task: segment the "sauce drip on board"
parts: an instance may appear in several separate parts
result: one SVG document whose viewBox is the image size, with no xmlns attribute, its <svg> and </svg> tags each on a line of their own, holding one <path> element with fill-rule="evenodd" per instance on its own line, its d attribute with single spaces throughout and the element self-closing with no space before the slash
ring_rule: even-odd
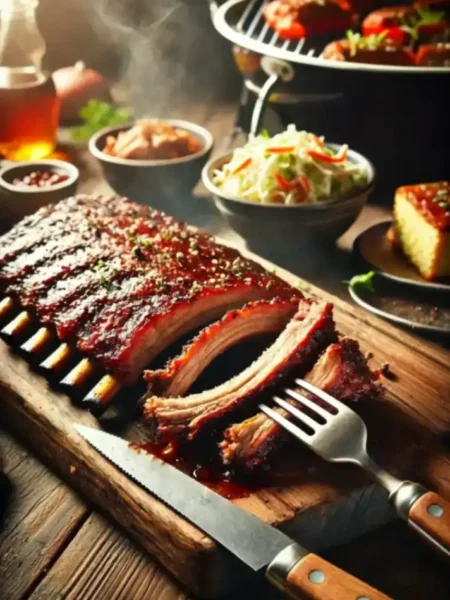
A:
<svg viewBox="0 0 450 600">
<path fill-rule="evenodd" d="M 251 488 L 232 481 L 229 472 L 221 472 L 217 469 L 206 465 L 202 465 L 191 459 L 179 456 L 177 447 L 175 443 L 170 443 L 164 446 L 157 445 L 150 443 L 143 444 L 131 444 L 132 447 L 137 448 L 154 456 L 175 467 L 186 474 L 190 476 L 223 497 L 230 500 L 238 499 L 247 497 L 253 492 Z"/>
</svg>

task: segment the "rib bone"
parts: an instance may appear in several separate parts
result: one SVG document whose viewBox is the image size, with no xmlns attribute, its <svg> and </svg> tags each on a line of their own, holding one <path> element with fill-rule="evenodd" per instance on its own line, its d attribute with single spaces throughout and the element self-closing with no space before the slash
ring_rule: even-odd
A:
<svg viewBox="0 0 450 600">
<path fill-rule="evenodd" d="M 70 386 L 80 386 L 84 385 L 89 378 L 95 371 L 95 366 L 91 360 L 87 358 L 83 358 L 69 373 L 61 382 L 63 385 Z"/>
<path fill-rule="evenodd" d="M 1 333 L 6 336 L 14 338 L 20 336 L 31 323 L 32 320 L 31 317 L 27 311 L 22 311 L 11 321 L 1 330 Z"/>
<path fill-rule="evenodd" d="M 52 341 L 53 336 L 49 329 L 45 327 L 41 327 L 35 334 L 22 344 L 21 349 L 26 352 L 32 354 L 36 354 L 43 350 L 46 345 Z"/>
<path fill-rule="evenodd" d="M 0 303 L 0 319 L 7 315 L 14 306 L 14 303 L 11 297 L 5 297 Z"/>
<path fill-rule="evenodd" d="M 62 343 L 59 347 L 44 360 L 40 365 L 40 367 L 46 370 L 53 371 L 57 371 L 61 369 L 65 366 L 72 356 L 72 352 L 70 348 L 67 343 Z"/>
<path fill-rule="evenodd" d="M 121 386 L 117 379 L 110 375 L 105 375 L 89 393 L 82 402 L 88 404 L 92 411 L 96 413 L 100 412 L 112 401 L 113 397 L 117 395 L 121 387 Z"/>
</svg>

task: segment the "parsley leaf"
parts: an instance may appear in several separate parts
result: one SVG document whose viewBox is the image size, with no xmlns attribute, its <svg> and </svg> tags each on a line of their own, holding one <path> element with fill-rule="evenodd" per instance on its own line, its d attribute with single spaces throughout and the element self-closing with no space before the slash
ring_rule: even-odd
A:
<svg viewBox="0 0 450 600">
<path fill-rule="evenodd" d="M 90 100 L 87 105 L 80 109 L 79 116 L 83 120 L 83 124 L 70 129 L 72 140 L 82 142 L 88 141 L 91 136 L 99 130 L 109 126 L 118 125 L 129 121 L 131 117 L 131 111 L 125 108 L 117 107 L 109 103 L 96 100 Z"/>
<path fill-rule="evenodd" d="M 375 275 L 375 271 L 370 271 L 367 273 L 353 276 L 349 281 L 344 281 L 353 289 L 358 288 L 362 288 L 369 291 L 373 292 L 375 291 L 373 283 L 373 279 Z"/>
</svg>

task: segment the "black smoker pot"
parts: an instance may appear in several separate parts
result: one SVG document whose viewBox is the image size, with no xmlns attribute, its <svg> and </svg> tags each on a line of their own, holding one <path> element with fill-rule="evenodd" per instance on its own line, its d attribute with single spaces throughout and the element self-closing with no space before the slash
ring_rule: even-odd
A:
<svg viewBox="0 0 450 600">
<path fill-rule="evenodd" d="M 323 47 L 332 39 L 319 37 L 292 42 L 283 41 L 266 25 L 261 13 L 262 0 L 229 0 L 213 11 L 213 21 L 217 30 L 235 44 L 233 50 L 237 64 L 243 75 L 249 98 L 247 106 L 241 107 L 244 111 L 255 105 L 247 130 L 256 130 L 262 123 L 265 107 L 270 106 L 277 114 L 283 127 L 294 122 L 298 127 L 325 136 L 329 141 L 345 143 L 371 160 L 377 169 L 378 180 L 375 198 L 391 204 L 394 188 L 400 185 L 450 178 L 450 67 L 403 67 L 335 62 L 320 58 Z"/>
</svg>

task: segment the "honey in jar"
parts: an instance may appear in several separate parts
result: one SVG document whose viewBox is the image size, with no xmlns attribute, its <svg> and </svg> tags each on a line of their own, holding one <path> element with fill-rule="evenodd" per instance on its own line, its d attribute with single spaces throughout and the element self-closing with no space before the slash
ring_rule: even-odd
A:
<svg viewBox="0 0 450 600">
<path fill-rule="evenodd" d="M 49 74 L 41 69 L 42 58 L 45 52 L 45 44 L 36 24 L 35 13 L 38 2 L 34 0 L 4 0 L 0 5 L 0 156 L 12 160 L 36 160 L 49 155 L 55 147 L 59 112 L 59 103 L 54 84 Z"/>
</svg>

